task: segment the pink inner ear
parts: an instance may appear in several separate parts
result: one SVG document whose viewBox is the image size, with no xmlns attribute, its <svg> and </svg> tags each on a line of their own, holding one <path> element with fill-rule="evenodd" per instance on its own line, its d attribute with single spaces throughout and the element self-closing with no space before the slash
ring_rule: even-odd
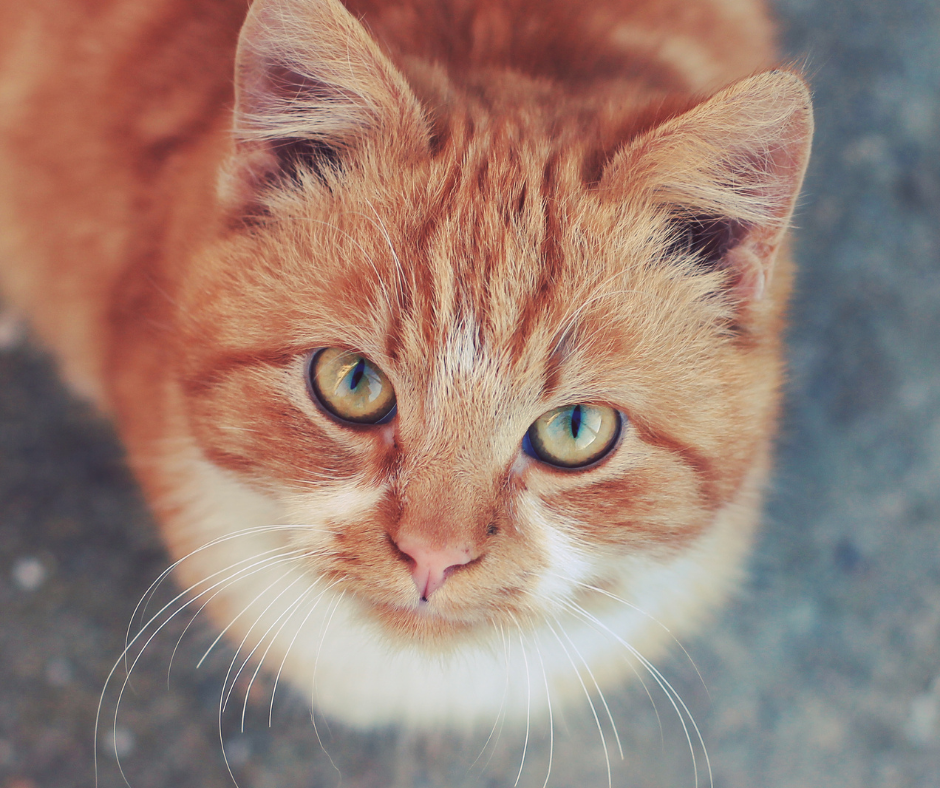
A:
<svg viewBox="0 0 940 788">
<path fill-rule="evenodd" d="M 772 266 L 768 265 L 765 260 L 754 248 L 757 244 L 749 240 L 729 253 L 728 264 L 736 273 L 736 277 L 733 287 L 735 294 L 744 301 L 756 301 L 762 298 L 766 290 Z M 772 259 L 774 250 L 765 253 L 766 258 Z"/>
<path fill-rule="evenodd" d="M 679 256 L 693 256 L 697 265 L 706 269 L 727 270 L 733 273 L 728 286 L 735 296 L 735 301 L 752 301 L 760 299 L 765 291 L 771 266 L 766 263 L 774 257 L 776 245 L 766 243 L 765 237 L 778 235 L 777 231 L 726 218 L 706 217 L 690 217 L 674 220 L 678 228 L 676 241 L 672 245 L 672 252 Z"/>
</svg>

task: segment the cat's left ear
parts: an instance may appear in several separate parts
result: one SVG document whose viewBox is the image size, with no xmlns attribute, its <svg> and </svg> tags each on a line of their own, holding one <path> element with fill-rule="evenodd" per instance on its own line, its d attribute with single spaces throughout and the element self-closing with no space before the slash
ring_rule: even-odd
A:
<svg viewBox="0 0 940 788">
<path fill-rule="evenodd" d="M 646 195 L 668 219 L 671 248 L 694 257 L 698 263 L 729 271 L 729 286 L 738 302 L 755 303 L 767 292 L 775 259 L 792 214 L 809 158 L 813 121 L 809 91 L 801 78 L 791 72 L 779 71 L 762 74 L 737 82 L 711 98 L 640 136 L 610 162 L 601 182 L 601 187 L 630 182 L 632 192 Z"/>
<path fill-rule="evenodd" d="M 337 0 L 254 0 L 240 34 L 236 58 L 234 122 L 235 154 L 221 182 L 222 201 L 240 203 L 282 176 L 296 177 L 301 170 L 324 176 L 342 167 L 368 139 L 381 139 L 383 151 L 392 156 L 397 150 L 427 143 L 428 133 L 421 108 L 406 82 L 365 29 Z"/>
</svg>

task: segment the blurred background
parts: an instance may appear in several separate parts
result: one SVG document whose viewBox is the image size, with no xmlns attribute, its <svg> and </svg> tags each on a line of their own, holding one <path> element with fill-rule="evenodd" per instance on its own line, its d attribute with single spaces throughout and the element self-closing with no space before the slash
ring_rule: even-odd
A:
<svg viewBox="0 0 940 788">
<path fill-rule="evenodd" d="M 173 622 L 138 663 L 114 723 L 117 687 L 107 692 L 97 737 L 94 732 L 99 693 L 122 646 L 136 602 L 168 563 L 109 426 L 63 391 L 47 358 L 0 325 L 0 379 L 0 788 L 68 788 L 93 785 L 96 748 L 102 788 L 123 785 L 115 749 L 132 788 L 242 787 L 247 788 L 506 786 L 542 786 L 549 768 L 555 788 L 608 786 L 607 749 L 613 786 L 708 786 L 708 765 L 721 788 L 895 788 L 940 786 L 940 4 L 934 0 L 777 0 L 785 53 L 806 67 L 814 87 L 818 129 L 811 168 L 796 221 L 800 273 L 790 336 L 791 380 L 774 490 L 748 583 L 707 634 L 684 643 L 695 665 L 684 654 L 659 665 L 699 727 L 687 739 L 679 715 L 662 691 L 635 687 L 607 696 L 625 758 L 604 712 L 601 735 L 590 713 L 557 720 L 552 755 L 544 726 L 524 736 L 501 731 L 492 741 L 384 732 L 361 735 L 318 719 L 316 731 L 303 704 L 279 690 L 269 730 L 267 680 L 248 696 L 244 732 L 239 731 L 246 676 L 238 682 L 232 708 L 219 715 L 219 695 L 233 652 L 222 647 L 197 670 L 196 664 L 214 636 L 198 622 L 184 635 L 168 678 L 167 665 L 187 622 Z"/>
</svg>

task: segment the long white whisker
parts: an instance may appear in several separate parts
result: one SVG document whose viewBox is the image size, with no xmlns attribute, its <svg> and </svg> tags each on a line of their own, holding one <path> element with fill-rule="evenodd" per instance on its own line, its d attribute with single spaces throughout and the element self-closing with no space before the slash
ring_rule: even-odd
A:
<svg viewBox="0 0 940 788">
<path fill-rule="evenodd" d="M 647 684 L 643 677 L 630 660 L 626 660 L 627 664 L 633 674 L 643 689 L 649 700 L 654 711 L 660 732 L 661 744 L 665 749 L 665 742 L 664 731 L 661 717 L 657 705 Z M 562 603 L 571 610 L 580 614 L 584 609 L 572 602 Z M 628 603 L 624 602 L 625 605 L 638 609 Z M 661 623 L 649 616 L 647 616 L 658 624 Z M 578 584 L 590 588 L 594 588 L 581 583 Z M 621 750 L 621 759 L 623 757 Z"/>
<path fill-rule="evenodd" d="M 666 632 L 676 645 L 684 654 L 695 671 L 707 695 L 708 688 L 697 666 L 689 653 L 682 643 L 675 636 L 668 627 L 657 618 L 635 604 L 631 603 L 619 596 L 599 587 L 585 583 L 573 581 L 578 585 L 585 589 L 599 594 L 619 603 L 643 616 Z M 637 670 L 631 665 L 631 669 L 643 688 L 651 702 L 661 735 L 661 744 L 665 748 L 663 725 L 657 706 L 647 685 Z M 578 606 L 579 610 L 587 612 Z"/>
<path fill-rule="evenodd" d="M 513 787 L 518 786 L 525 763 L 530 732 L 531 702 L 531 685 L 529 668 L 524 639 L 523 630 L 516 617 L 512 615 L 513 620 L 518 628 L 521 649 L 526 675 L 527 700 L 526 715 L 526 724 L 524 744 L 520 765 Z"/>
<path fill-rule="evenodd" d="M 684 732 L 692 759 L 695 786 L 699 786 L 698 767 L 691 735 L 686 722 L 686 716 L 691 725 L 705 757 L 709 779 L 709 785 L 713 787 L 713 776 L 708 753 L 702 734 L 691 713 L 681 697 L 655 666 L 648 660 L 634 647 L 625 641 L 597 618 L 579 606 L 571 608 L 579 615 L 600 628 L 611 636 L 634 656 L 646 669 L 663 691 L 676 713 Z"/>
<path fill-rule="evenodd" d="M 242 569 L 199 593 L 182 604 L 147 637 L 139 653 L 127 668 L 127 673 L 117 699 L 113 724 L 116 731 L 120 705 L 129 682 L 133 670 L 147 648 L 160 631 L 185 609 L 196 602 L 203 596 L 219 586 L 226 587 L 237 580 L 238 576 L 248 570 L 260 571 L 267 566 L 275 565 L 280 560 L 294 560 L 275 556 L 258 561 L 252 566 Z M 202 580 L 180 593 L 165 605 L 144 624 L 135 636 L 129 641 L 109 672 L 101 692 L 96 712 L 94 729 L 95 745 L 94 764 L 96 787 L 98 783 L 97 738 L 105 695 L 112 679 L 122 662 L 126 665 L 128 653 L 137 641 L 145 637 L 150 627 L 163 616 L 163 614 L 206 580 Z M 123 777 L 123 770 L 115 744 L 115 755 L 118 767 Z M 211 577 L 227 572 L 230 568 L 214 573 Z"/>
<path fill-rule="evenodd" d="M 210 600 L 235 583 L 253 574 L 281 563 L 292 562 L 294 558 L 275 557 L 259 563 L 263 564 L 247 574 L 243 574 L 244 570 L 241 570 L 200 593 L 199 595 L 189 600 L 176 610 L 151 633 L 130 665 L 130 670 L 119 693 L 115 713 L 115 728 L 121 701 L 130 679 L 130 674 L 134 669 L 150 644 L 162 630 L 166 626 L 189 605 L 197 600 L 203 595 L 218 587 L 220 589 L 208 599 Z M 201 665 L 206 656 L 205 654 L 197 666 Z M 204 608 L 207 601 L 200 610 Z"/>
<path fill-rule="evenodd" d="M 550 742 L 549 761 L 546 776 L 542 788 L 547 788 L 552 769 L 554 744 L 554 734 L 553 715 L 548 678 L 541 649 L 541 642 L 536 633 L 536 652 L 541 666 L 548 707 Z"/>
<path fill-rule="evenodd" d="M 158 577 L 151 583 L 136 605 L 129 622 L 125 639 L 125 647 L 129 645 L 130 633 L 138 614 L 145 611 L 153 595 L 168 576 L 185 561 L 202 552 L 232 539 L 274 531 L 296 529 L 304 526 L 278 525 L 266 525 L 241 530 L 221 536 L 196 548 L 174 562 L 162 571 Z M 242 562 L 255 560 L 262 555 L 280 551 L 284 547 L 279 547 L 260 553 L 255 553 L 249 558 L 231 565 L 222 571 L 226 571 Z M 125 648 L 125 656 L 127 652 L 127 648 Z"/>
<path fill-rule="evenodd" d="M 231 575 L 224 581 L 207 589 L 194 598 L 194 601 L 215 588 L 220 588 L 217 592 L 208 597 L 198 609 L 181 633 L 171 654 L 167 670 L 168 682 L 171 669 L 179 647 L 185 634 L 203 611 L 224 589 L 228 588 L 232 581 L 249 577 L 267 566 L 274 566 L 283 561 L 287 562 L 299 559 L 310 555 L 308 551 L 301 548 L 282 553 L 283 548 L 277 548 L 260 553 L 255 556 L 236 562 L 225 569 L 214 573 L 192 585 L 183 595 L 187 594 L 201 584 L 236 566 L 254 561 L 257 557 L 276 553 L 280 554 L 264 560 L 269 563 L 259 567 L 258 561 Z"/>
<path fill-rule="evenodd" d="M 546 619 L 545 623 L 556 639 L 567 657 L 578 680 L 581 685 L 593 716 L 598 730 L 605 758 L 608 780 L 608 788 L 612 788 L 612 776 L 611 767 L 608 749 L 600 720 L 595 707 L 585 683 L 567 648 L 551 624 Z M 557 617 L 555 620 L 558 623 Z"/>
<path fill-rule="evenodd" d="M 573 581 L 578 585 L 586 589 L 602 595 L 614 601 L 618 602 L 642 615 L 665 631 L 676 645 L 684 654 L 695 671 L 707 695 L 708 693 L 708 687 L 695 662 L 681 641 L 674 635 L 670 629 L 657 618 L 641 608 L 606 590 L 586 583 Z"/>
<path fill-rule="evenodd" d="M 316 723 L 314 709 L 318 703 L 318 699 L 316 685 L 316 675 L 319 664 L 319 659 L 322 648 L 327 632 L 335 614 L 345 594 L 341 592 L 332 605 L 332 609 L 326 622 L 323 629 L 314 662 L 314 669 L 312 677 L 312 683 L 313 697 L 314 701 L 311 705 L 311 719 L 317 739 L 320 745 L 322 750 L 326 755 L 332 766 L 339 776 L 343 776 L 339 768 L 338 768 L 324 745 Z"/>
<path fill-rule="evenodd" d="M 226 689 L 232 669 L 237 661 L 239 653 L 254 626 L 253 623 L 239 645 L 227 671 L 220 696 L 218 719 L 218 727 L 219 739 L 224 761 L 229 774 L 234 783 L 238 785 L 233 773 L 225 751 L 225 745 L 222 726 L 222 717 L 229 698 L 239 674 L 255 649 L 250 653 L 234 678 L 227 693 Z M 225 628 L 200 661 L 200 665 L 219 641 L 222 635 L 261 598 L 273 587 L 285 578 L 278 577 L 256 595 L 252 601 L 235 616 Z M 259 615 L 263 615 L 278 598 L 297 582 L 303 579 L 303 575 L 297 578 L 278 594 Z"/>
<path fill-rule="evenodd" d="M 310 585 L 275 621 L 262 636 L 261 643 L 267 637 L 271 630 L 283 617 L 283 620 L 262 654 L 247 686 L 241 717 L 241 728 L 243 732 L 248 700 L 252 688 L 270 650 L 278 640 L 283 629 L 315 589 L 316 585 Z"/>
<path fill-rule="evenodd" d="M 200 668 L 209 655 L 232 627 L 247 611 L 254 603 L 257 599 L 257 597 L 237 615 L 221 630 L 197 663 L 196 668 Z M 282 563 L 290 563 L 307 554 L 305 550 L 298 550 L 288 558 L 283 559 Z M 266 591 L 283 578 L 278 577 L 264 590 Z M 276 565 L 277 562 L 273 562 L 262 569 Z"/>
<path fill-rule="evenodd" d="M 587 672 L 598 693 L 613 731 L 621 760 L 625 759 L 618 731 L 612 714 L 610 710 L 603 692 L 587 662 L 556 616 L 556 621 L 563 634 Z"/>
<path fill-rule="evenodd" d="M 506 679 L 501 703 L 492 727 L 486 740 L 480 752 L 467 769 L 468 774 L 485 752 L 495 733 L 497 738 L 486 762 L 481 769 L 485 771 L 491 761 L 501 734 L 502 727 L 505 717 L 505 705 L 508 694 L 510 674 L 509 676 L 511 654 L 510 643 L 502 624 L 500 622 L 499 629 L 503 645 L 506 669 Z M 499 734 L 496 733 L 499 727 Z"/>
<path fill-rule="evenodd" d="M 279 680 L 289 654 L 295 643 L 297 638 L 311 616 L 318 606 L 324 595 L 332 588 L 341 581 L 336 580 L 323 589 L 313 602 L 312 606 L 305 616 L 298 627 L 287 648 L 282 659 L 275 677 L 269 709 L 268 726 L 272 724 L 274 700 Z"/>
<path fill-rule="evenodd" d="M 229 683 L 229 678 L 241 651 L 258 622 L 282 596 L 305 577 L 302 573 L 274 596 L 256 617 L 254 622 L 247 630 L 238 646 L 230 664 L 223 683 L 223 691 L 228 684 L 228 692 L 225 696 L 220 709 L 220 715 L 225 712 L 231 694 L 238 679 L 248 662 L 262 643 L 264 638 L 280 619 L 280 615 L 250 651 L 234 676 Z M 242 612 L 246 612 L 250 608 L 276 584 L 285 578 L 279 577 L 256 596 Z"/>
</svg>

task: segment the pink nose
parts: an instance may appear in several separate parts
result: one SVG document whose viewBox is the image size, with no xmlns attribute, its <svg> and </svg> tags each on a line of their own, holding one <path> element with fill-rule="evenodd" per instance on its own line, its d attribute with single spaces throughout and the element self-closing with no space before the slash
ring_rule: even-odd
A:
<svg viewBox="0 0 940 788">
<path fill-rule="evenodd" d="M 455 568 L 469 563 L 474 560 L 469 547 L 453 547 L 433 548 L 421 540 L 410 536 L 404 536 L 396 542 L 398 549 L 413 561 L 412 576 L 422 600 L 427 601 L 430 596 L 443 585 L 445 581 Z"/>
</svg>

